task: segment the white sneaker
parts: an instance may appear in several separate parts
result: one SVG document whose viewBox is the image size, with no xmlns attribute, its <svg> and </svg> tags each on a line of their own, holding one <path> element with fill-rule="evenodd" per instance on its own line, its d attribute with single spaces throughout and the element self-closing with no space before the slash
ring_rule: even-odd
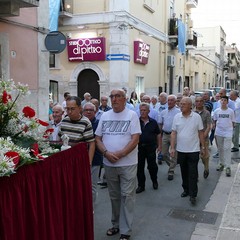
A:
<svg viewBox="0 0 240 240">
<path fill-rule="evenodd" d="M 219 153 L 218 152 L 212 156 L 214 157 L 212 158 L 218 158 L 219 157 Z"/>
</svg>

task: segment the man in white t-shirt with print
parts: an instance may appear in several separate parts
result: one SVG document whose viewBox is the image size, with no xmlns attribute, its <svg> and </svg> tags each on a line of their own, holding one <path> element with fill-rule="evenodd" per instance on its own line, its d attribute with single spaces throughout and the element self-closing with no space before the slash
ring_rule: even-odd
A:
<svg viewBox="0 0 240 240">
<path fill-rule="evenodd" d="M 95 133 L 96 135 L 96 140 L 98 148 L 103 154 L 104 158 L 103 160 L 108 187 L 110 197 L 112 206 L 112 228 L 108 229 L 106 235 L 111 236 L 121 232 L 120 240 L 129 239 L 132 231 L 133 216 L 135 199 L 137 168 L 137 157 L 139 137 L 141 133 L 140 123 L 136 112 L 126 108 L 126 93 L 121 89 L 113 89 L 110 96 L 112 109 L 103 113 L 99 122 L 98 127 Z"/>
<path fill-rule="evenodd" d="M 226 167 L 226 176 L 230 177 L 231 175 L 231 167 L 230 169 L 231 161 L 231 145 L 233 133 L 233 128 L 235 121 L 235 116 L 234 111 L 230 108 L 228 106 L 228 97 L 226 96 L 222 96 L 221 99 L 221 107 L 216 109 L 214 112 L 213 119 L 214 121 L 213 128 L 215 128 L 215 136 L 218 144 L 217 144 L 219 155 L 219 162 L 218 166 L 216 170 L 219 171 L 223 171 L 224 167 Z"/>
</svg>

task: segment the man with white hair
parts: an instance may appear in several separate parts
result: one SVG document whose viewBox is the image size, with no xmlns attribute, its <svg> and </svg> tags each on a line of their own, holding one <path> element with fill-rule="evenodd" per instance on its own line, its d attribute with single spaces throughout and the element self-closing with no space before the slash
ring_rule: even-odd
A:
<svg viewBox="0 0 240 240">
<path fill-rule="evenodd" d="M 158 110 L 160 106 L 160 102 L 159 104 L 157 95 L 153 95 L 151 98 L 151 102 L 150 105 L 153 109 Z"/>
<path fill-rule="evenodd" d="M 159 101 L 160 105 L 158 109 L 158 111 L 159 113 L 165 109 L 169 108 L 168 107 L 168 103 L 167 98 L 168 97 L 167 93 L 163 92 L 162 91 L 159 95 Z"/>
<path fill-rule="evenodd" d="M 148 115 L 150 116 L 148 117 L 150 117 L 158 122 L 158 112 L 154 109 L 151 107 L 150 107 L 150 111 Z M 150 105 L 151 99 L 149 95 L 144 95 L 142 98 L 142 102 L 148 103 Z M 140 116 L 140 109 L 139 107 L 136 111 L 136 112 L 139 118 Z"/>
<path fill-rule="evenodd" d="M 91 94 L 87 92 L 84 94 L 84 99 L 81 103 L 82 107 L 88 102 L 90 102 L 91 98 Z"/>
<path fill-rule="evenodd" d="M 168 98 L 168 108 L 162 111 L 160 114 L 159 120 L 161 132 L 162 132 L 161 137 L 160 146 L 159 150 L 162 152 L 163 160 L 166 161 L 167 165 L 169 166 L 168 173 L 168 179 L 169 181 L 173 180 L 175 167 L 177 163 L 176 158 L 176 156 L 172 157 L 170 157 L 169 152 L 170 143 L 172 128 L 173 119 L 176 114 L 180 112 L 180 109 L 176 107 L 176 96 L 174 95 L 169 95 Z"/>
<path fill-rule="evenodd" d="M 50 138 L 49 136 L 50 141 L 59 141 L 61 140 L 59 136 L 58 135 L 60 125 L 64 114 L 64 110 L 62 106 L 59 104 L 55 104 L 52 109 L 53 113 L 52 114 L 53 120 L 50 121 L 48 128 L 52 128 L 54 130 L 50 136 Z"/>
<path fill-rule="evenodd" d="M 97 198 L 97 185 L 99 172 L 103 161 L 103 156 L 101 152 L 96 148 L 95 149 L 95 150 L 91 167 L 91 171 L 92 187 L 92 193 L 93 207 L 95 207 L 95 203 Z M 91 122 L 93 129 L 93 130 L 95 134 L 99 121 L 95 116 L 96 112 L 96 108 L 95 104 L 89 102 L 85 104 L 83 108 L 83 115 L 88 118 Z"/>
<path fill-rule="evenodd" d="M 183 194 L 182 192 L 181 197 L 185 197 L 190 196 L 190 202 L 195 205 L 198 192 L 198 188 L 197 184 L 198 178 L 198 166 L 200 149 L 202 155 L 205 156 L 205 150 L 203 128 L 203 123 L 200 115 L 192 111 L 192 101 L 190 97 L 183 97 L 180 103 L 181 108 L 181 112 L 176 114 L 173 120 L 172 130 L 171 137 L 171 141 L 170 156 L 174 158 L 177 152 L 177 161 L 180 165 L 182 180 Z"/>
<path fill-rule="evenodd" d="M 98 148 L 103 155 L 104 168 L 108 184 L 108 189 L 111 201 L 112 209 L 112 215 L 111 219 L 112 223 L 112 227 L 107 230 L 106 235 L 111 236 L 121 233 L 120 240 L 129 239 L 132 232 L 132 228 L 135 200 L 137 165 L 137 146 L 139 141 L 139 137 L 141 133 L 140 123 L 136 113 L 133 111 L 126 108 L 126 95 L 123 89 L 112 89 L 110 96 L 112 109 L 103 114 L 99 122 L 98 127 L 95 133 L 96 135 L 96 140 Z"/>
</svg>

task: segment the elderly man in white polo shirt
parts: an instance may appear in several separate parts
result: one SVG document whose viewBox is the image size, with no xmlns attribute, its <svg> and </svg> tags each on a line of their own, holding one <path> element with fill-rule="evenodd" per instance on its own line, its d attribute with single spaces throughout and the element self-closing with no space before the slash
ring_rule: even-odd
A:
<svg viewBox="0 0 240 240">
<path fill-rule="evenodd" d="M 204 146 L 203 123 L 200 115 L 192 111 L 192 101 L 190 97 L 183 97 L 180 103 L 181 113 L 176 114 L 173 120 L 172 130 L 171 137 L 171 146 L 170 153 L 171 157 L 174 157 L 177 150 L 177 160 L 180 164 L 182 179 L 182 186 L 184 190 L 180 197 L 185 197 L 190 196 L 190 202 L 195 205 L 198 191 L 197 181 L 198 179 L 198 167 L 200 148 L 200 142 L 202 146 Z M 201 154 L 205 157 L 205 148 L 201 147 Z"/>
</svg>

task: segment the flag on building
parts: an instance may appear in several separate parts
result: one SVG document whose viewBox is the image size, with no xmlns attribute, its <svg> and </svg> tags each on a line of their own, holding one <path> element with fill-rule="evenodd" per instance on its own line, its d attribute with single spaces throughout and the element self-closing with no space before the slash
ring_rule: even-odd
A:
<svg viewBox="0 0 240 240">
<path fill-rule="evenodd" d="M 57 31 L 58 29 L 58 20 L 60 8 L 60 0 L 49 0 L 49 17 L 50 15 L 49 23 L 49 27 L 50 31 Z"/>
<path fill-rule="evenodd" d="M 183 53 L 181 54 L 185 54 L 186 48 L 186 36 L 185 25 L 180 18 L 179 20 L 178 18 L 178 52 Z"/>
</svg>

